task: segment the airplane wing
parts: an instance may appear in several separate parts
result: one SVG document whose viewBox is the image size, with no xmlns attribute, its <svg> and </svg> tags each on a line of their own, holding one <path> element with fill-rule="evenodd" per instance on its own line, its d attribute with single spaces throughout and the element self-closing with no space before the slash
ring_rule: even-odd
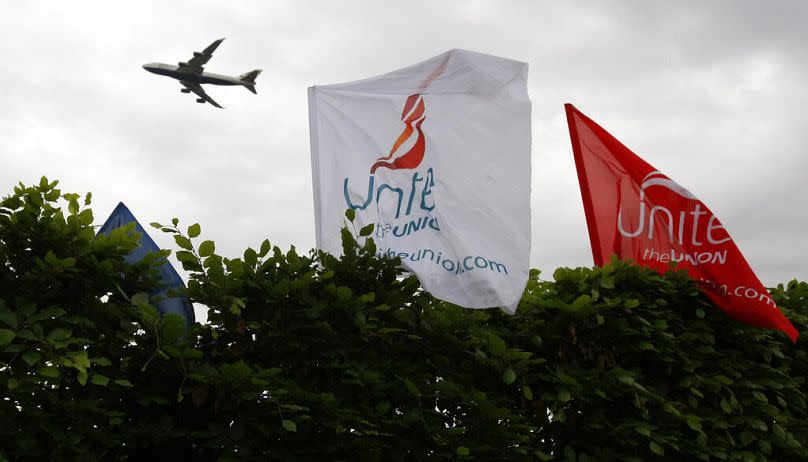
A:
<svg viewBox="0 0 808 462">
<path fill-rule="evenodd" d="M 224 108 L 210 97 L 199 84 L 191 82 L 181 81 L 181 84 L 191 91 L 195 93 L 200 98 L 218 108 Z"/>
<path fill-rule="evenodd" d="M 204 65 L 209 61 L 212 56 L 212 54 L 225 38 L 223 38 L 215 41 L 201 52 L 194 52 L 192 58 L 187 62 L 183 63 L 179 63 L 179 68 L 188 71 L 198 74 L 202 73 L 204 69 Z"/>
</svg>

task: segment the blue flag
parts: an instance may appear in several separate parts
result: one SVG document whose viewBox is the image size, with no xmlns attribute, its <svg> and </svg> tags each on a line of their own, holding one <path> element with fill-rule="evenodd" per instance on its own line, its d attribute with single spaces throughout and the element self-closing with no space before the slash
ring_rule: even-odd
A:
<svg viewBox="0 0 808 462">
<path fill-rule="evenodd" d="M 164 314 L 168 313 L 180 315 L 185 319 L 187 325 L 192 325 L 195 321 L 193 306 L 187 297 L 177 297 L 167 298 L 167 291 L 173 289 L 184 289 L 185 285 L 178 273 L 168 261 L 164 259 L 164 264 L 158 266 L 157 269 L 160 275 L 160 288 L 154 290 L 149 294 L 152 299 L 159 298 L 155 305 L 159 312 Z M 109 217 L 96 234 L 109 234 L 112 230 L 131 223 L 135 223 L 135 231 L 141 234 L 139 245 L 125 259 L 128 263 L 133 264 L 143 259 L 147 254 L 159 251 L 160 249 L 125 205 L 121 201 L 112 212 Z"/>
</svg>

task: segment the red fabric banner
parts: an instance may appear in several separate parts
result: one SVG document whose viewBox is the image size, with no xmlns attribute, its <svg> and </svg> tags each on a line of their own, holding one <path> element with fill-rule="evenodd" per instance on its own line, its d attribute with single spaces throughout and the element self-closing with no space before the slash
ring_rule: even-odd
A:
<svg viewBox="0 0 808 462">
<path fill-rule="evenodd" d="M 632 259 L 639 264 L 663 273 L 676 263 L 678 269 L 685 269 L 714 303 L 734 319 L 754 326 L 781 330 L 795 343 L 799 334 L 778 308 L 717 217 L 694 195 L 640 158 L 602 128 L 570 104 L 565 104 L 566 112 L 595 264 L 601 266 L 614 255 L 621 259 Z"/>
</svg>

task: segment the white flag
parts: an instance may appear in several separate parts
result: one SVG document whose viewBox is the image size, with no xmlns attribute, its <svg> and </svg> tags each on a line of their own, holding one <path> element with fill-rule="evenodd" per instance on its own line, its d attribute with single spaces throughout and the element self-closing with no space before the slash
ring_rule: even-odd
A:
<svg viewBox="0 0 808 462">
<path fill-rule="evenodd" d="M 376 224 L 373 236 L 380 255 L 399 256 L 403 267 L 417 276 L 424 288 L 437 298 L 469 308 L 502 307 L 513 314 L 521 298 L 528 278 L 530 247 L 530 164 L 531 108 L 526 86 L 528 64 L 465 50 L 452 50 L 418 64 L 376 77 L 348 83 L 309 87 L 309 109 L 317 247 L 336 254 L 341 254 L 340 228 L 344 226 L 344 211 L 350 207 L 356 211 L 356 225 Z"/>
</svg>

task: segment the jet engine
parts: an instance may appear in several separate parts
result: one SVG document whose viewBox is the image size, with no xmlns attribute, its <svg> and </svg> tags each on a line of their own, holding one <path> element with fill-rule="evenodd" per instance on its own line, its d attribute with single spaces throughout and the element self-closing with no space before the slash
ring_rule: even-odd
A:
<svg viewBox="0 0 808 462">
<path fill-rule="evenodd" d="M 195 100 L 197 101 L 195 102 L 200 103 L 205 103 L 205 100 L 203 98 L 199 98 Z"/>
<path fill-rule="evenodd" d="M 187 93 L 186 94 L 191 92 L 191 90 L 187 88 L 182 88 L 179 90 L 183 93 Z"/>
</svg>

